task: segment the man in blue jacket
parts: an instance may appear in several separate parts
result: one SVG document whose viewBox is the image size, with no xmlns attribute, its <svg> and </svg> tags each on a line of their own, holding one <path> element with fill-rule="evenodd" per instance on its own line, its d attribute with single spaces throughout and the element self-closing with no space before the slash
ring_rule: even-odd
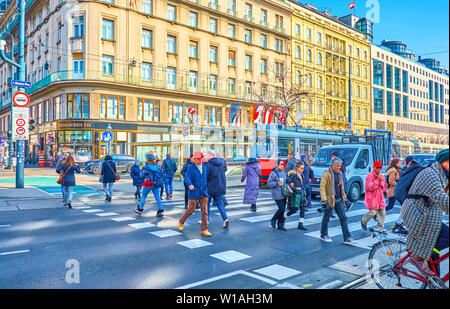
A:
<svg viewBox="0 0 450 309">
<path fill-rule="evenodd" d="M 310 180 L 313 176 L 313 173 L 311 165 L 313 158 L 312 156 L 308 155 L 307 155 L 301 163 L 305 164 L 304 165 L 303 177 L 304 181 L 304 185 L 306 192 L 307 204 L 306 208 L 312 208 L 311 197 L 311 192 L 312 192 Z"/>
<path fill-rule="evenodd" d="M 208 161 L 206 162 L 207 189 L 209 197 L 208 202 L 208 214 L 210 214 L 210 206 L 212 199 L 214 202 L 214 204 L 218 209 L 224 222 L 223 227 L 228 229 L 229 222 L 224 205 L 224 199 L 226 192 L 226 178 L 225 173 L 227 170 L 226 164 L 224 160 L 216 157 L 216 152 L 213 150 L 208 150 L 206 156 Z"/>
<path fill-rule="evenodd" d="M 173 190 L 173 181 L 175 173 L 177 170 L 177 166 L 175 161 L 171 158 L 171 154 L 166 154 L 166 158 L 163 162 L 164 169 L 166 174 L 165 177 L 165 181 L 166 199 L 170 199 L 172 198 Z"/>
<path fill-rule="evenodd" d="M 202 161 L 204 157 L 201 151 L 195 151 L 193 157 L 195 162 L 189 166 L 186 172 L 186 180 L 189 190 L 188 194 L 189 202 L 189 208 L 184 213 L 180 219 L 178 225 L 179 231 L 183 231 L 184 224 L 188 217 L 194 214 L 197 203 L 200 202 L 201 212 L 201 235 L 210 237 L 212 235 L 207 231 L 208 221 L 208 216 L 207 205 L 209 196 L 207 190 L 206 181 L 207 183 L 206 175 L 207 173 L 206 168 Z"/>
</svg>

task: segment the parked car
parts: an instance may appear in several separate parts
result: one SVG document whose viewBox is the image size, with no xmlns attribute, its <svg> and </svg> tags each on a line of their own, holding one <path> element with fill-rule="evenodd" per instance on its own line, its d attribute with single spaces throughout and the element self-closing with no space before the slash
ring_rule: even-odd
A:
<svg viewBox="0 0 450 309">
<path fill-rule="evenodd" d="M 405 168 L 405 161 L 406 159 L 411 157 L 420 164 L 424 166 L 426 166 L 430 164 L 435 162 L 435 155 L 433 154 L 413 154 L 411 155 L 407 155 L 403 160 L 401 168 Z"/>
<path fill-rule="evenodd" d="M 128 155 L 118 154 L 115 154 L 111 155 L 112 159 L 116 166 L 117 171 L 120 172 L 127 172 L 129 173 L 131 168 L 134 164 L 136 159 L 133 157 Z M 85 162 L 82 169 L 87 172 L 93 174 L 99 174 L 100 164 L 105 156 L 102 156 L 100 159 L 94 160 L 89 161 Z"/>
</svg>

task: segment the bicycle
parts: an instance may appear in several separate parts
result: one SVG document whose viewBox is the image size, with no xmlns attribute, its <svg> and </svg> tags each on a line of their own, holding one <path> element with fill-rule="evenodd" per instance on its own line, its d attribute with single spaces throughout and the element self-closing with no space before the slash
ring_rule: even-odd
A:
<svg viewBox="0 0 450 309">
<path fill-rule="evenodd" d="M 399 235 L 397 239 L 388 237 L 386 232 L 369 228 L 369 231 L 372 232 L 372 237 L 377 237 L 379 241 L 374 244 L 369 254 L 368 262 L 369 274 L 377 286 L 381 289 L 395 289 L 399 288 L 408 289 L 449 289 L 446 285 L 449 279 L 449 272 L 441 279 L 437 274 L 435 266 L 445 260 L 449 258 L 449 253 L 447 253 L 435 261 L 429 260 L 430 269 L 435 273 L 435 277 L 428 277 L 420 273 L 416 268 L 409 260 L 412 252 L 407 249 L 405 237 Z"/>
</svg>

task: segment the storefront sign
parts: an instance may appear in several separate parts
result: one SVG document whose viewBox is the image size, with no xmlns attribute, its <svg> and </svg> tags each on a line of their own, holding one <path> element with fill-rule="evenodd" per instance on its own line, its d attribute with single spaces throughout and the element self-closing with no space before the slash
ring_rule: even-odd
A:
<svg viewBox="0 0 450 309">
<path fill-rule="evenodd" d="M 65 129 L 91 129 L 92 127 L 92 123 L 90 122 L 76 121 L 72 121 L 70 122 L 58 122 L 57 124 L 57 128 L 58 130 Z"/>
</svg>

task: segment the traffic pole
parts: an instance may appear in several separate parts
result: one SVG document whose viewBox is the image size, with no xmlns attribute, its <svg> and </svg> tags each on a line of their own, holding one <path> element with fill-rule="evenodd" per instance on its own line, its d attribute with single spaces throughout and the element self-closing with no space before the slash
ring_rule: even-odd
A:
<svg viewBox="0 0 450 309">
<path fill-rule="evenodd" d="M 19 47 L 18 76 L 19 80 L 24 81 L 25 79 L 25 70 L 24 47 L 24 41 L 25 35 L 24 31 L 25 21 L 25 0 L 18 0 L 19 8 Z M 17 155 L 16 178 L 16 188 L 24 188 L 24 140 L 17 140 Z M 23 92 L 25 90 L 23 87 L 19 87 L 19 92 Z"/>
</svg>

